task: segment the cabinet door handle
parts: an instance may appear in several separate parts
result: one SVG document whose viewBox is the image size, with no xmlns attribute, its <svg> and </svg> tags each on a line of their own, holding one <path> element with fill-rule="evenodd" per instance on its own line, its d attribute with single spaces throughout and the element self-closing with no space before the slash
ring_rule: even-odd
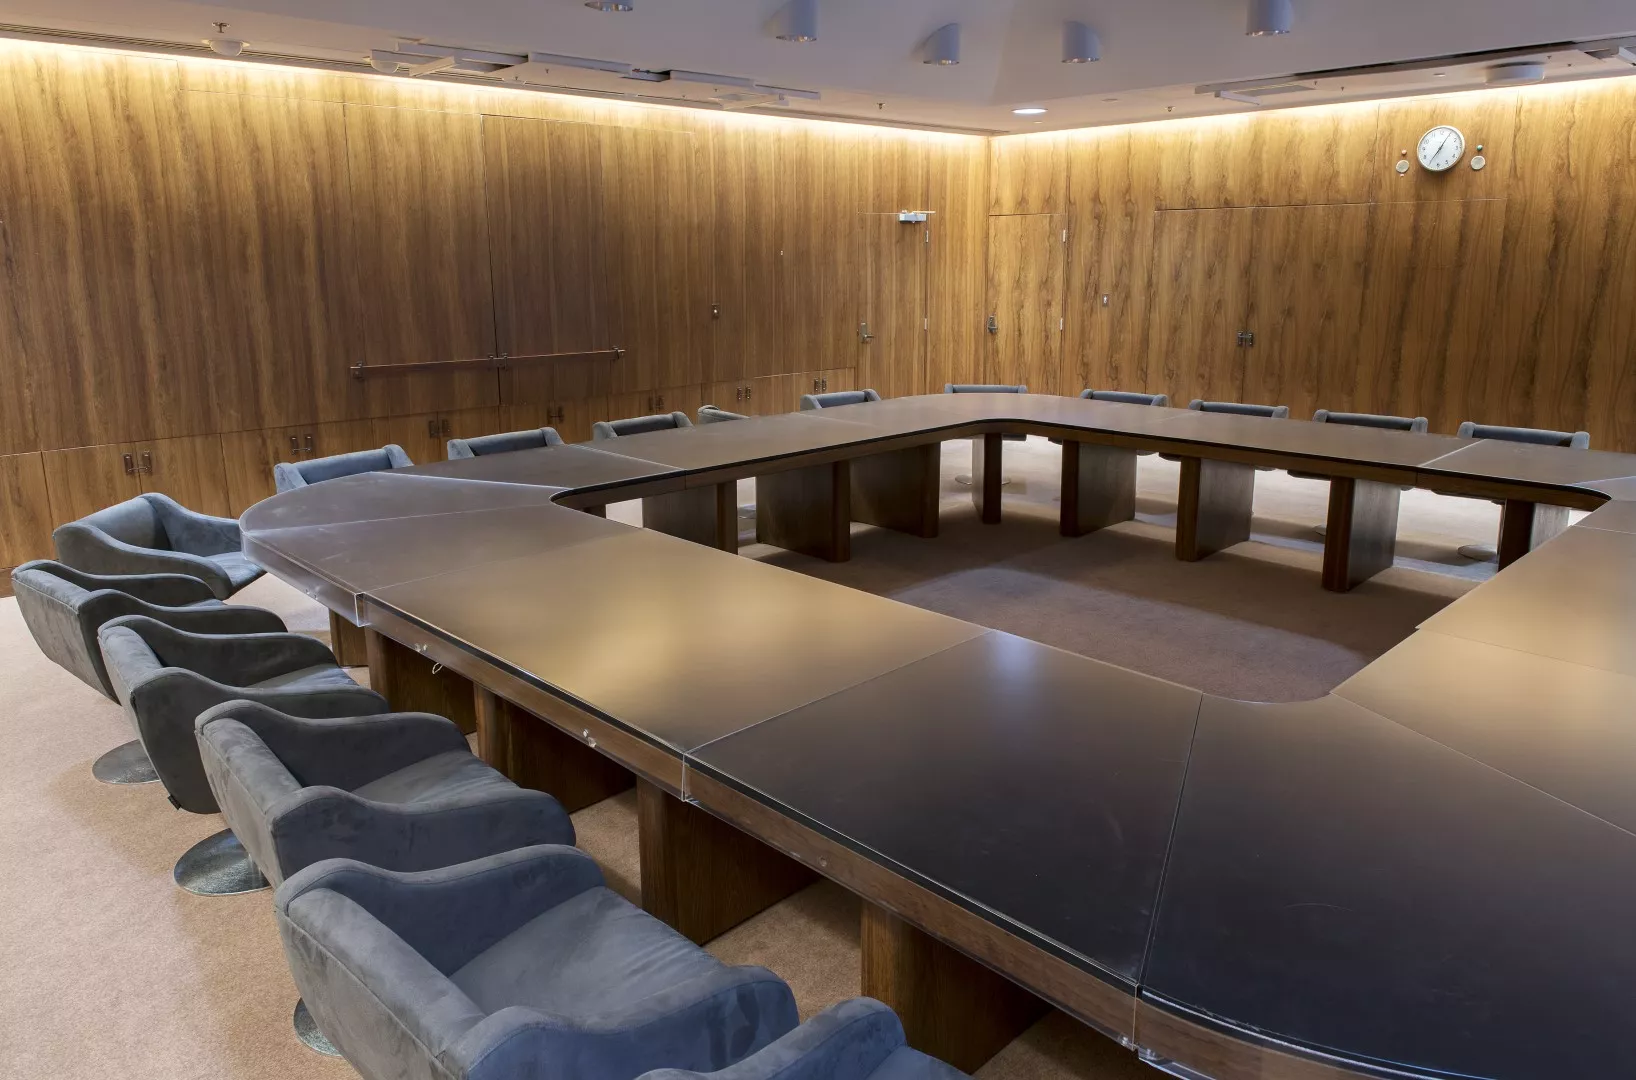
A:
<svg viewBox="0 0 1636 1080">
<path fill-rule="evenodd" d="M 867 344 L 873 340 L 873 336 L 869 330 L 869 325 L 866 321 L 859 324 L 859 339 L 861 343 Z"/>
<path fill-rule="evenodd" d="M 451 435 L 451 422 L 446 418 L 441 421 L 440 427 L 442 436 L 447 437 Z"/>
<path fill-rule="evenodd" d="M 822 390 L 827 392 L 828 388 L 827 382 L 827 378 L 821 379 Z"/>
<path fill-rule="evenodd" d="M 438 422 L 436 418 L 428 419 L 427 425 L 428 437 L 435 438 L 438 434 Z"/>
<path fill-rule="evenodd" d="M 136 473 L 133 456 L 130 452 L 122 454 L 124 470 L 127 475 L 135 475 Z"/>
<path fill-rule="evenodd" d="M 141 455 L 142 464 L 139 467 L 139 471 L 144 473 L 151 474 L 153 462 L 151 451 L 143 451 Z"/>
<path fill-rule="evenodd" d="M 313 433 L 307 433 L 304 437 L 304 453 L 308 455 L 315 455 L 315 441 Z"/>
<path fill-rule="evenodd" d="M 753 398 L 753 386 L 744 386 L 744 396 L 745 400 L 749 400 Z"/>
<path fill-rule="evenodd" d="M 298 437 L 293 434 L 290 438 L 290 452 L 292 457 L 299 456 L 300 452 Z"/>
</svg>

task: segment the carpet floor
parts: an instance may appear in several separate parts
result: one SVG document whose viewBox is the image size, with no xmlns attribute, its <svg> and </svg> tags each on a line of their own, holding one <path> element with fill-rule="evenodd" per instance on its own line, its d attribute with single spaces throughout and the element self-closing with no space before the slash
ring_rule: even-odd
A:
<svg viewBox="0 0 1636 1080">
<path fill-rule="evenodd" d="M 174 887 L 170 871 L 178 855 L 223 824 L 171 809 L 158 785 L 113 788 L 91 778 L 91 762 L 132 735 L 119 709 L 46 660 L 31 643 L 13 598 L 0 601 L 0 710 L 12 734 L 0 770 L 0 1032 L 1 1075 L 152 1080 L 319 1080 L 354 1075 L 344 1062 L 315 1055 L 295 1040 L 289 1019 L 297 996 L 283 959 L 266 892 L 226 898 L 195 897 Z M 1492 540 L 1498 510 L 1486 503 L 1411 493 L 1405 497 L 1399 565 L 1345 597 L 1318 587 L 1315 525 L 1323 520 L 1324 485 L 1263 473 L 1258 484 L 1256 540 L 1197 565 L 1170 559 L 1165 524 L 1173 522 L 1175 468 L 1157 459 L 1141 459 L 1139 521 L 1067 542 L 1054 534 L 1055 447 L 1034 439 L 1007 447 L 1006 524 L 980 526 L 955 476 L 969 461 L 964 444 L 950 444 L 946 457 L 944 536 L 932 542 L 859 528 L 853 563 L 835 566 L 751 545 L 745 554 L 1219 693 L 1272 701 L 1320 695 L 1493 569 L 1455 556 L 1457 544 Z M 725 961 L 767 965 L 791 983 L 804 1016 L 858 993 L 858 902 L 833 885 L 819 883 L 711 943 Z M 1118 1045 L 1059 1014 L 1052 1013 L 983 1068 L 981 1080 L 1097 1080 L 1154 1075 Z M 581 845 L 603 866 L 612 886 L 631 897 L 639 891 L 634 798 L 624 795 L 575 814 Z M 263 579 L 237 599 L 277 610 L 293 628 L 322 635 L 328 624 L 323 611 L 294 589 Z"/>
</svg>

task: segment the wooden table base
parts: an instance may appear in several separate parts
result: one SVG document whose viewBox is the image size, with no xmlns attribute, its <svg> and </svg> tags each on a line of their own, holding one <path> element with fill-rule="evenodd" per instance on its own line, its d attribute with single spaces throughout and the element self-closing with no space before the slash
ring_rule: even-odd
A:
<svg viewBox="0 0 1636 1080">
<path fill-rule="evenodd" d="M 851 463 L 850 491 L 852 520 L 874 525 L 925 538 L 936 538 L 939 529 L 938 506 L 940 494 L 940 445 L 934 443 L 853 459 Z"/>
<path fill-rule="evenodd" d="M 469 734 L 476 730 L 473 683 L 453 670 L 441 667 L 426 657 L 371 629 L 365 629 L 365 637 L 371 688 L 385 697 L 395 711 L 427 712 L 447 717 Z"/>
<path fill-rule="evenodd" d="M 802 553 L 833 562 L 850 560 L 851 470 L 847 461 L 761 475 L 756 478 L 758 542 Z"/>
<path fill-rule="evenodd" d="M 863 905 L 861 934 L 862 992 L 891 1006 L 901 1019 L 909 1045 L 944 1061 L 970 1074 L 1049 1011 L 1047 1003 L 983 965 L 921 931 L 885 909 L 866 901 Z"/>
<path fill-rule="evenodd" d="M 1064 537 L 1076 537 L 1135 518 L 1137 452 L 1128 449 L 1064 440 L 1062 444 L 1061 520 L 1060 531 Z"/>
<path fill-rule="evenodd" d="M 1255 472 L 1253 466 L 1223 461 L 1183 457 L 1178 495 L 1176 557 L 1183 561 L 1196 561 L 1250 538 Z"/>
<path fill-rule="evenodd" d="M 1331 478 L 1322 579 L 1324 589 L 1344 593 L 1391 566 L 1393 562 L 1401 492 L 1399 486 L 1344 477 Z"/>
<path fill-rule="evenodd" d="M 576 739 L 545 720 L 477 685 L 474 698 L 479 756 L 518 785 L 552 794 L 569 814 L 630 789 L 635 784 L 635 775 L 582 740 Z"/>
<path fill-rule="evenodd" d="M 1001 522 L 1001 496 L 1003 481 L 1003 435 L 987 434 L 972 439 L 972 498 L 981 520 L 985 525 Z"/>
<path fill-rule="evenodd" d="M 331 648 L 337 658 L 337 662 L 344 667 L 355 667 L 366 666 L 368 662 L 365 630 L 333 611 L 329 613 Z"/>
<path fill-rule="evenodd" d="M 1530 551 L 1558 535 L 1568 527 L 1569 508 L 1518 500 L 1506 500 L 1503 504 L 1498 550 L 1498 565 L 1502 570 Z"/>
<path fill-rule="evenodd" d="M 647 497 L 642 500 L 644 527 L 707 546 L 736 553 L 738 546 L 736 484 L 729 482 Z"/>
<path fill-rule="evenodd" d="M 685 802 L 648 781 L 637 780 L 642 907 L 696 943 L 703 944 L 817 880 L 815 872 L 698 807 Z"/>
</svg>

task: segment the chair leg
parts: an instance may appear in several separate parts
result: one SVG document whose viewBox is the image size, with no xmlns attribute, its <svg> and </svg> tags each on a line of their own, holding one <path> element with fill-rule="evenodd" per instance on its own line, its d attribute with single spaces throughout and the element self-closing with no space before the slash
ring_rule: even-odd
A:
<svg viewBox="0 0 1636 1080">
<path fill-rule="evenodd" d="M 176 863 L 173 873 L 176 884 L 186 891 L 202 896 L 228 896 L 258 891 L 269 887 L 269 883 L 252 861 L 244 847 L 230 829 L 225 829 L 204 839 L 185 852 Z"/>
<path fill-rule="evenodd" d="M 137 785 L 158 782 L 157 772 L 139 740 L 132 740 L 109 751 L 97 759 L 92 768 L 94 778 L 104 783 L 116 785 Z"/>
<path fill-rule="evenodd" d="M 318 1053 L 326 1056 L 337 1057 L 341 1056 L 339 1052 L 319 1028 L 303 1000 L 298 1000 L 293 1013 L 293 1026 L 297 1036 L 303 1044 Z"/>
</svg>

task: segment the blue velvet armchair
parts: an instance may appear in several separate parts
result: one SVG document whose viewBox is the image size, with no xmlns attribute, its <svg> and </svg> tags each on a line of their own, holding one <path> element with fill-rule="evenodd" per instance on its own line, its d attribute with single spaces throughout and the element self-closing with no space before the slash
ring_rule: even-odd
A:
<svg viewBox="0 0 1636 1080">
<path fill-rule="evenodd" d="M 747 415 L 722 409 L 712 404 L 701 406 L 697 413 L 698 422 L 702 425 L 748 419 Z"/>
<path fill-rule="evenodd" d="M 166 496 L 150 492 L 56 528 L 53 538 L 59 561 L 79 570 L 104 575 L 186 574 L 208 583 L 216 599 L 226 599 L 261 576 L 263 571 L 242 554 L 240 527 L 235 520 L 194 513 Z"/>
<path fill-rule="evenodd" d="M 548 1076 L 558 1080 L 629 1080 L 659 1067 L 718 1071 L 758 1051 L 796 1027 L 796 1006 L 788 986 L 765 969 L 728 967 L 606 887 L 592 859 L 572 848 L 540 845 L 436 870 L 406 874 L 339 859 L 313 864 L 286 881 L 275 896 L 275 912 L 294 979 L 318 1028 L 366 1080 L 505 1080 Z"/>
<path fill-rule="evenodd" d="M 692 423 L 685 413 L 677 411 L 671 413 L 629 418 L 611 421 L 598 421 L 593 424 L 593 441 L 600 441 L 657 431 L 693 427 Z"/>
<path fill-rule="evenodd" d="M 195 730 L 204 772 L 224 817 L 259 869 L 276 886 L 311 863 L 345 857 L 397 872 L 428 870 L 537 844 L 573 845 L 576 836 L 566 811 L 549 793 L 521 788 L 476 757 L 456 724 L 442 717 L 420 713 L 387 713 L 345 718 L 299 718 L 255 702 L 236 699 L 200 714 Z"/>
<path fill-rule="evenodd" d="M 853 404 L 857 404 L 880 401 L 882 397 L 873 389 L 864 389 L 803 395 L 800 400 L 800 410 L 807 411 Z"/>
<path fill-rule="evenodd" d="M 447 441 L 447 459 L 456 460 L 564 444 L 563 440 L 553 427 L 494 434 L 469 438 L 452 438 Z"/>
<path fill-rule="evenodd" d="M 285 492 L 328 480 L 362 473 L 382 471 L 411 467 L 414 463 L 398 444 L 388 444 L 380 448 L 317 458 L 305 462 L 279 463 L 274 466 L 275 489 L 279 492 Z"/>
<path fill-rule="evenodd" d="M 724 1070 L 706 1074 L 666 1068 L 646 1074 L 641 1080 L 962 1080 L 967 1075 L 938 1060 L 908 1047 L 899 1018 L 889 1007 L 871 998 L 858 998 L 833 1006 L 761 1051 Z"/>
</svg>

